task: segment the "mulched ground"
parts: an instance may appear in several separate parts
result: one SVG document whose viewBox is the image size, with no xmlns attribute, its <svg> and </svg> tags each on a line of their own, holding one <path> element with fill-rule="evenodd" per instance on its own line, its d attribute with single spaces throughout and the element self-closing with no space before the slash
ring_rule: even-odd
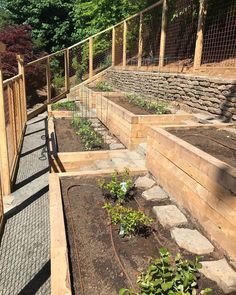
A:
<svg viewBox="0 0 236 295">
<path fill-rule="evenodd" d="M 78 261 L 79 259 L 82 276 L 82 282 L 84 287 L 85 295 L 117 295 L 120 288 L 130 286 L 117 261 L 112 248 L 109 231 L 109 220 L 106 212 L 102 207 L 104 203 L 103 191 L 97 186 L 97 179 L 90 177 L 76 178 L 63 178 L 61 182 L 66 224 L 67 236 L 69 244 L 69 254 L 71 266 L 71 276 L 73 288 L 73 294 L 81 294 Z M 116 249 L 121 260 L 134 285 L 139 272 L 146 269 L 151 258 L 158 258 L 159 248 L 163 246 L 167 248 L 174 254 L 181 252 L 184 258 L 194 259 L 194 255 L 180 249 L 170 235 L 170 231 L 165 229 L 157 222 L 155 221 L 154 232 L 147 236 L 138 236 L 121 238 L 118 234 L 118 230 L 117 226 L 112 226 L 113 235 Z M 135 195 L 139 205 L 150 217 L 154 217 L 152 211 L 153 205 L 168 204 L 172 203 L 169 200 L 157 203 L 144 201 L 141 196 L 142 191 L 138 190 Z M 217 295 L 225 294 L 215 284 L 202 276 L 199 282 L 199 288 L 211 287 L 214 290 L 212 294 Z M 216 249 L 212 254 L 204 256 L 204 260 L 222 259 L 223 255 Z M 195 228 L 199 229 L 194 220 L 188 215 L 189 223 L 187 228 Z M 126 205 L 134 208 L 138 207 L 137 203 L 133 200 Z"/>
<path fill-rule="evenodd" d="M 85 151 L 85 148 L 83 143 L 73 127 L 72 127 L 70 118 L 60 118 L 58 119 L 54 119 L 54 123 L 56 134 L 58 148 L 58 152 L 74 152 Z M 103 142 L 101 147 L 97 147 L 92 150 L 108 150 L 109 146 L 105 143 Z"/>
<path fill-rule="evenodd" d="M 215 128 L 206 129 L 202 128 L 180 129 L 175 130 L 170 128 L 169 132 L 173 134 L 204 151 L 224 162 L 236 168 L 236 133 L 231 132 Z"/>
</svg>

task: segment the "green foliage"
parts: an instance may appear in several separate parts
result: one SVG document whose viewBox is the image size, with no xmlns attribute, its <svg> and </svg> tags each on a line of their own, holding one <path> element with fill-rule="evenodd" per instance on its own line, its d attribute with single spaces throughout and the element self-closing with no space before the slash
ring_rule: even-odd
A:
<svg viewBox="0 0 236 295">
<path fill-rule="evenodd" d="M 76 103 L 73 101 L 68 101 L 64 102 L 61 102 L 53 104 L 52 105 L 52 110 L 62 110 L 75 111 L 76 109 Z"/>
<path fill-rule="evenodd" d="M 126 94 L 126 97 L 129 102 L 136 105 L 144 108 L 155 113 L 160 115 L 162 114 L 166 114 L 170 113 L 170 112 L 167 107 L 166 104 L 157 102 L 155 101 L 148 100 L 137 94 L 133 94 L 129 93 L 130 94 Z"/>
<path fill-rule="evenodd" d="M 57 92 L 64 86 L 65 79 L 64 76 L 61 75 L 63 74 L 57 73 L 54 76 L 54 77 L 52 82 Z"/>
<path fill-rule="evenodd" d="M 0 7 L 0 30 L 3 29 L 8 26 L 13 24 L 13 23 L 10 12 L 5 9 Z"/>
<path fill-rule="evenodd" d="M 126 170 L 122 173 L 120 174 L 115 170 L 111 177 L 111 181 L 107 182 L 103 180 L 98 181 L 99 186 L 104 189 L 108 190 L 108 191 L 113 199 L 117 200 L 119 203 L 123 203 L 127 199 L 129 191 L 133 188 L 134 184 L 133 180 L 130 175 L 128 169 L 124 169 Z"/>
<path fill-rule="evenodd" d="M 72 120 L 72 126 L 78 131 L 76 132 L 80 137 L 80 138 L 84 145 L 86 150 L 91 150 L 98 147 L 101 147 L 102 143 L 102 139 L 94 130 L 91 125 L 92 125 L 91 121 L 88 120 L 88 119 L 77 117 L 79 116 L 74 116 Z"/>
<path fill-rule="evenodd" d="M 152 295 L 156 294 L 165 295 L 198 295 L 208 294 L 212 291 L 209 287 L 201 291 L 198 290 L 198 278 L 199 274 L 198 271 L 202 266 L 197 256 L 194 261 L 186 260 L 182 258 L 180 254 L 177 254 L 174 259 L 167 249 L 161 247 L 160 251 L 160 258 L 156 259 L 151 263 L 146 272 L 141 274 L 138 278 L 137 282 L 140 289 L 140 292 L 137 293 L 130 289 L 126 289 L 122 288 L 119 293 L 119 295 Z"/>
<path fill-rule="evenodd" d="M 96 84 L 96 88 L 100 90 L 105 92 L 109 92 L 113 91 L 113 89 L 112 85 L 105 81 L 98 81 Z"/>
<path fill-rule="evenodd" d="M 131 208 L 127 208 L 119 204 L 117 204 L 113 206 L 109 203 L 105 203 L 103 207 L 105 209 L 106 209 L 109 214 L 111 218 L 111 223 L 120 225 L 120 235 L 124 236 L 127 235 L 133 235 L 137 234 L 141 232 L 141 230 L 145 230 L 153 221 L 152 219 L 147 216 L 142 212 L 138 210 L 135 210 Z"/>
</svg>

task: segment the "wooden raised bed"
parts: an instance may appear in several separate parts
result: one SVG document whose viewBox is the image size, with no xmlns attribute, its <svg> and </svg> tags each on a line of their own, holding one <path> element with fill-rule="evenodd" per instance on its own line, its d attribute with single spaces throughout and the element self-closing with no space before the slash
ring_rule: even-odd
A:
<svg viewBox="0 0 236 295">
<path fill-rule="evenodd" d="M 96 171 L 50 174 L 49 178 L 50 200 L 50 221 L 51 243 L 51 294 L 63 295 L 66 294 L 80 294 L 81 281 L 86 294 L 101 295 L 114 294 L 118 294 L 120 288 L 125 287 L 129 287 L 131 281 L 135 285 L 137 275 L 141 270 L 145 270 L 149 264 L 150 258 L 157 258 L 160 247 L 167 247 L 173 254 L 179 252 L 187 259 L 194 260 L 195 255 L 181 250 L 169 235 L 169 229 L 164 229 L 156 222 L 154 231 L 149 231 L 149 234 L 145 235 L 123 238 L 119 236 L 119 227 L 113 225 L 109 230 L 109 224 L 106 212 L 102 208 L 105 201 L 102 191 L 96 187 L 96 180 L 102 178 L 111 176 L 112 170 L 105 170 L 101 171 Z M 137 209 L 139 206 L 148 216 L 153 217 L 152 212 L 153 202 L 148 202 L 141 198 L 142 190 L 137 190 L 135 196 L 138 201 L 132 200 L 126 206 Z M 201 276 L 199 288 L 212 287 L 215 295 L 221 295 L 224 293 L 214 283 Z M 146 174 L 146 170 L 134 169 L 130 168 L 130 175 L 137 176 Z M 222 255 L 217 249 L 213 253 L 206 255 L 205 259 L 213 258 L 216 255 Z M 122 271 L 117 260 L 117 256 L 122 258 L 122 262 L 123 266 Z M 124 267 L 130 278 L 129 282 L 123 273 Z M 113 243 L 109 236 L 109 231 L 113 231 Z M 195 226 L 189 215 L 189 226 Z M 96 192 L 94 195 L 94 188 Z"/>
<path fill-rule="evenodd" d="M 133 150 L 137 148 L 139 144 L 146 141 L 147 136 L 147 132 L 149 125 L 174 125 L 185 124 L 184 121 L 195 119 L 194 115 L 186 113 L 180 114 L 175 114 L 155 115 L 151 114 L 143 115 L 138 115 L 134 114 L 123 107 L 110 100 L 109 97 L 116 97 L 121 95 L 121 92 L 117 93 L 118 92 L 94 92 L 83 85 L 81 88 L 81 96 L 83 101 L 84 93 L 91 93 L 92 97 L 87 99 L 82 102 L 89 107 L 91 105 L 90 98 L 92 102 L 96 107 L 96 114 L 103 124 L 106 125 L 110 132 L 114 134 L 128 149 Z"/>
<path fill-rule="evenodd" d="M 156 127 L 149 128 L 147 156 L 146 162 L 147 168 L 156 178 L 159 184 L 183 206 L 193 214 L 198 220 L 213 241 L 214 240 L 234 259 L 236 259 L 236 253 L 235 249 L 236 241 L 236 168 L 231 166 L 174 135 L 164 129 Z M 202 126 L 201 128 L 209 128 L 209 126 Z"/>
</svg>

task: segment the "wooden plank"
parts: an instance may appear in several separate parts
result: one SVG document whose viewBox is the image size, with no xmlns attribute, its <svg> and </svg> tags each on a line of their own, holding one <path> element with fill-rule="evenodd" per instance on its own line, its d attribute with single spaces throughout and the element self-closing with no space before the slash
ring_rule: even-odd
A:
<svg viewBox="0 0 236 295">
<path fill-rule="evenodd" d="M 93 37 L 90 37 L 89 40 L 89 78 L 91 79 L 93 76 Z"/>
<path fill-rule="evenodd" d="M 69 92 L 70 87 L 69 74 L 69 51 L 67 48 L 66 51 L 64 53 L 64 64 L 65 80 L 65 91 L 68 92 Z"/>
<path fill-rule="evenodd" d="M 124 21 L 123 24 L 123 68 L 127 67 L 126 66 L 126 60 L 127 54 L 126 56 L 127 44 L 127 21 Z"/>
<path fill-rule="evenodd" d="M 50 211 L 50 222 L 51 244 L 51 295 L 72 295 L 69 269 L 67 244 L 65 228 L 62 199 L 60 185 L 60 180 L 58 174 L 50 174 L 49 177 L 49 189 Z"/>
<path fill-rule="evenodd" d="M 21 81 L 21 90 L 22 100 L 21 104 L 22 106 L 22 110 L 23 124 L 25 124 L 27 120 L 27 106 L 26 89 L 25 71 L 24 66 L 24 57 L 21 55 L 17 55 L 18 69 L 19 74 L 22 76 Z"/>
<path fill-rule="evenodd" d="M 138 53 L 138 67 L 141 67 L 142 63 L 143 46 L 143 39 L 142 35 L 143 31 L 143 13 L 140 13 L 140 17 L 139 30 L 139 38 Z"/>
<path fill-rule="evenodd" d="M 47 90 L 47 103 L 51 103 L 52 96 L 51 95 L 51 73 L 50 64 L 50 60 L 51 59 L 47 58 L 46 63 L 46 74 Z"/>
<path fill-rule="evenodd" d="M 1 140 L 0 151 L 1 171 L 2 187 L 3 195 L 8 195 L 11 193 L 10 172 L 9 162 L 8 153 L 8 149 L 7 136 L 6 129 L 7 131 L 6 124 L 5 111 L 4 102 L 3 81 L 2 65 L 1 60 L 1 56 L 0 59 L 0 128 Z"/>
<path fill-rule="evenodd" d="M 112 66 L 115 66 L 115 62 L 116 48 L 116 29 L 114 26 L 112 29 Z"/>
</svg>

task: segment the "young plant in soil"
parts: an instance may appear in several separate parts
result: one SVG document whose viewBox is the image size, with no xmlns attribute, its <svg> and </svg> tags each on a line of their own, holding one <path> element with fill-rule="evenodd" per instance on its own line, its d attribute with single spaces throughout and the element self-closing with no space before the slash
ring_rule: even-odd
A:
<svg viewBox="0 0 236 295">
<path fill-rule="evenodd" d="M 109 92 L 113 91 L 113 88 L 108 82 L 104 81 L 98 81 L 96 84 L 96 88 L 100 90 L 105 92 Z"/>
<path fill-rule="evenodd" d="M 137 94 L 132 94 L 130 93 L 125 96 L 128 101 L 133 104 L 144 108 L 149 111 L 151 111 L 155 113 L 160 115 L 163 114 L 167 114 L 171 112 L 169 111 L 166 105 L 166 104 L 148 100 Z"/>
<path fill-rule="evenodd" d="M 62 110 L 75 111 L 76 109 L 76 103 L 73 101 L 65 101 L 67 102 L 63 102 L 52 104 L 52 110 Z"/>
<path fill-rule="evenodd" d="M 160 258 L 154 260 L 149 266 L 146 272 L 141 274 L 137 279 L 137 283 L 140 291 L 135 293 L 132 289 L 126 289 L 122 288 L 119 293 L 119 295 L 152 295 L 156 294 L 165 295 L 199 295 L 208 294 L 212 291 L 209 287 L 203 290 L 198 290 L 198 284 L 199 274 L 198 270 L 203 266 L 199 262 L 199 257 L 195 257 L 195 261 L 184 260 L 178 252 L 174 259 L 167 249 L 161 247 L 160 251 Z"/>
<path fill-rule="evenodd" d="M 86 151 L 87 150 L 91 150 L 95 148 L 101 148 L 102 143 L 102 139 L 94 130 L 92 126 L 92 122 L 87 119 L 81 118 L 77 116 L 74 116 L 72 120 L 72 125 L 76 131 L 76 135 L 77 133 L 80 137 L 80 138 L 84 145 Z"/>
<path fill-rule="evenodd" d="M 112 199 L 121 203 L 125 202 L 129 198 L 131 194 L 131 190 L 134 186 L 134 184 L 133 180 L 130 176 L 129 171 L 128 169 L 125 169 L 124 173 L 119 174 L 116 170 L 114 172 L 111 177 L 111 179 L 108 183 L 104 180 L 100 180 L 98 181 L 98 185 L 103 189 L 107 190 L 110 194 L 106 194 L 107 197 Z"/>
<path fill-rule="evenodd" d="M 153 219 L 152 219 L 147 216 L 142 212 L 138 210 L 135 210 L 131 208 L 127 208 L 119 204 L 117 204 L 113 206 L 109 203 L 105 203 L 103 207 L 105 209 L 106 209 L 111 219 L 111 223 L 114 224 L 118 224 L 120 227 L 120 233 L 118 233 L 122 236 L 133 235 L 141 233 L 147 231 L 148 227 L 153 221 Z"/>
</svg>

